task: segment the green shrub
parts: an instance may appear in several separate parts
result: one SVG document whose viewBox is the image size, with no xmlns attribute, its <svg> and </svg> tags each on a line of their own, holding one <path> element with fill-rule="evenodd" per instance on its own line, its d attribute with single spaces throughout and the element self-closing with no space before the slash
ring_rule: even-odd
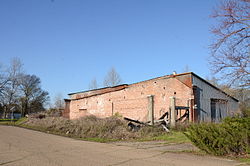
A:
<svg viewBox="0 0 250 166">
<path fill-rule="evenodd" d="M 245 117 L 250 117 L 250 107 L 241 107 L 242 116 Z"/>
<path fill-rule="evenodd" d="M 221 155 L 241 155 L 250 153 L 250 118 L 239 118 L 236 117 L 232 118 L 226 118 L 223 123 L 217 124 L 212 123 L 194 124 L 190 126 L 185 134 L 197 147 L 206 152 L 210 154 Z"/>
</svg>

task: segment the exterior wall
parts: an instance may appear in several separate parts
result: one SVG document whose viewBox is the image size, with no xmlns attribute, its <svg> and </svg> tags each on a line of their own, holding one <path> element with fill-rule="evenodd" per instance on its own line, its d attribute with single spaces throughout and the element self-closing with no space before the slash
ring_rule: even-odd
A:
<svg viewBox="0 0 250 166">
<path fill-rule="evenodd" d="M 157 119 L 166 112 L 169 111 L 170 101 L 169 97 L 174 96 L 177 98 L 175 105 L 188 106 L 188 103 L 192 97 L 192 89 L 177 79 L 172 77 L 161 77 L 158 78 L 134 84 L 129 85 L 124 88 L 119 90 L 98 95 L 93 95 L 89 97 L 81 98 L 73 98 L 70 103 L 70 111 L 69 115 L 70 119 L 74 119 L 82 117 L 88 115 L 94 115 L 100 117 L 107 117 L 113 115 L 117 112 L 122 116 L 137 120 L 144 121 L 148 120 L 148 95 L 154 95 L 154 118 Z M 86 94 L 82 94 L 83 97 Z M 77 95 L 73 95 L 74 97 Z"/>
<path fill-rule="evenodd" d="M 70 118 L 69 113 L 70 115 L 70 100 L 66 99 L 65 100 L 65 108 L 63 112 L 62 111 L 62 116 L 65 118 Z"/>
<path fill-rule="evenodd" d="M 109 88 L 105 88 L 84 92 L 70 94 L 70 100 L 65 100 L 66 104 L 65 110 L 63 116 L 72 119 L 76 119 L 88 115 L 94 115 L 100 117 L 106 117 L 111 116 L 117 113 L 125 117 L 142 121 L 148 121 L 148 109 L 149 103 L 148 96 L 153 95 L 154 101 L 154 119 L 161 117 L 164 113 L 169 111 L 170 103 L 170 97 L 175 96 L 176 100 L 176 106 L 190 106 L 190 117 L 192 121 L 203 121 L 210 122 L 212 113 L 211 108 L 215 110 L 215 121 L 217 122 L 225 117 L 233 114 L 237 111 L 239 106 L 237 101 L 208 83 L 193 73 L 184 73 L 184 74 L 165 76 L 137 83 L 129 85 L 121 85 Z M 186 111 L 184 110 L 178 115 L 177 119 Z M 210 105 L 214 102 L 215 104 Z"/>
<path fill-rule="evenodd" d="M 198 119 L 201 121 L 211 122 L 211 99 L 222 99 L 222 102 L 218 102 L 216 105 L 216 122 L 220 121 L 220 116 L 222 119 L 224 118 L 231 115 L 237 111 L 239 106 L 237 101 L 235 100 L 231 97 L 220 91 L 214 87 L 210 85 L 203 80 L 193 75 L 192 80 L 194 86 L 197 86 L 197 91 L 198 99 L 197 110 L 199 111 L 199 115 Z"/>
</svg>

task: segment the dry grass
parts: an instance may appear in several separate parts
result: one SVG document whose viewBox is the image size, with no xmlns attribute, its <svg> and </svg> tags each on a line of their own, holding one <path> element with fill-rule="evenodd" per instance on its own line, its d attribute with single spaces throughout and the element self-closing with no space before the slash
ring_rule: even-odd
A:
<svg viewBox="0 0 250 166">
<path fill-rule="evenodd" d="M 76 120 L 70 120 L 59 117 L 49 117 L 41 119 L 37 118 L 29 118 L 25 125 L 36 129 L 40 129 L 40 130 L 53 132 L 62 135 L 67 135 L 71 137 L 81 138 L 86 139 L 92 139 L 97 138 L 101 140 L 124 140 L 145 139 L 160 136 L 167 133 L 160 127 L 156 127 L 146 126 L 142 127 L 138 132 L 131 132 L 127 126 L 127 121 L 125 121 L 120 118 L 115 116 L 106 118 L 98 118 L 94 116 L 87 116 Z"/>
</svg>

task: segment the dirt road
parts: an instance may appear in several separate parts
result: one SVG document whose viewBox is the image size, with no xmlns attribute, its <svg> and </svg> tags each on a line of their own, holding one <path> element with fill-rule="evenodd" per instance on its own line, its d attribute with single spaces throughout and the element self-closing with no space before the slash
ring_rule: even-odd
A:
<svg viewBox="0 0 250 166">
<path fill-rule="evenodd" d="M 139 149 L 134 147 L 117 144 L 108 144 L 82 141 L 44 133 L 10 126 L 0 126 L 0 165 L 9 166 L 83 166 L 113 166 L 117 165 L 122 166 L 126 165 L 151 166 L 177 166 L 181 165 L 190 166 L 227 166 L 240 165 L 240 163 L 232 160 L 218 158 L 205 156 L 200 156 L 182 153 L 182 154 L 165 152 L 157 149 L 158 148 L 150 149 Z"/>
</svg>

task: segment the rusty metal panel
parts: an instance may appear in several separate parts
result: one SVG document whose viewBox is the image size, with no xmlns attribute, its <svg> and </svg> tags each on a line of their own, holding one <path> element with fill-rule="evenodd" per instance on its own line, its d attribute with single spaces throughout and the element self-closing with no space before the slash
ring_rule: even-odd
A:
<svg viewBox="0 0 250 166">
<path fill-rule="evenodd" d="M 177 76 L 176 79 L 177 79 L 187 86 L 191 88 L 192 88 L 192 79 L 191 72 L 190 74 L 182 75 Z"/>
</svg>

